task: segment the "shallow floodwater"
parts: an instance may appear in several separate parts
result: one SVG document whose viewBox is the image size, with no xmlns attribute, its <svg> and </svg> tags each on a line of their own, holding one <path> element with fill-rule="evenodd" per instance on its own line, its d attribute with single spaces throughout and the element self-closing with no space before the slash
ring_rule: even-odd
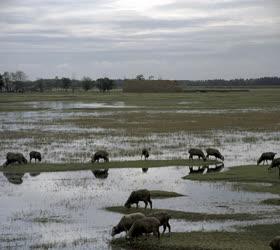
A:
<svg viewBox="0 0 280 250">
<path fill-rule="evenodd" d="M 111 238 L 110 233 L 113 226 L 119 222 L 121 214 L 106 211 L 102 208 L 109 206 L 122 206 L 132 190 L 143 188 L 154 190 L 165 190 L 177 192 L 186 196 L 166 199 L 153 199 L 153 207 L 195 212 L 216 213 L 263 213 L 272 214 L 277 208 L 270 206 L 258 205 L 259 200 L 278 196 L 272 194 L 241 192 L 235 191 L 231 184 L 217 184 L 201 183 L 180 179 L 189 172 L 187 167 L 167 167 L 165 168 L 150 168 L 147 173 L 143 173 L 141 169 L 110 169 L 107 179 L 97 179 L 91 171 L 64 172 L 33 174 L 33 178 L 28 172 L 22 176 L 16 176 L 9 181 L 10 176 L 0 174 L 0 197 L 1 201 L 0 212 L 0 229 L 1 235 L 0 248 L 9 247 L 21 248 L 37 247 L 43 244 L 50 245 L 55 249 L 70 248 L 85 249 L 90 246 L 99 249 L 106 249 L 110 248 L 108 243 Z M 171 220 L 172 231 L 219 230 L 235 230 L 233 226 L 250 224 L 250 221 L 239 222 L 235 221 L 215 222 L 188 222 Z M 268 217 L 267 222 L 280 222 L 278 218 Z M 20 184 L 14 184 L 16 178 L 21 178 Z M 254 223 L 264 223 L 264 221 L 254 221 Z"/>
<path fill-rule="evenodd" d="M 37 249 L 44 248 L 61 249 L 82 248 L 109 249 L 110 233 L 112 226 L 118 223 L 121 214 L 105 211 L 103 207 L 123 205 L 131 191 L 142 188 L 157 190 L 173 191 L 186 195 L 182 197 L 153 200 L 153 207 L 193 212 L 216 213 L 268 213 L 267 219 L 252 221 L 211 221 L 189 222 L 178 220 L 171 220 L 172 231 L 219 230 L 235 231 L 237 225 L 246 225 L 254 223 L 279 223 L 278 217 L 273 215 L 278 209 L 272 206 L 259 205 L 259 201 L 279 196 L 262 193 L 239 192 L 232 184 L 216 184 L 195 182 L 181 179 L 190 172 L 187 167 L 150 168 L 146 174 L 140 169 L 110 169 L 107 179 L 98 179 L 89 171 L 50 173 L 0 174 L 0 249 Z M 6 153 L 10 151 L 23 153 L 26 157 L 32 149 L 42 152 L 44 162 L 88 162 L 92 153 L 102 147 L 110 152 L 110 160 L 133 160 L 140 159 L 141 147 L 151 147 L 150 159 L 169 159 L 188 158 L 188 150 L 192 147 L 206 148 L 211 147 L 219 148 L 225 158 L 225 168 L 242 164 L 254 164 L 263 151 L 279 151 L 280 132 L 264 132 L 260 133 L 244 131 L 218 130 L 196 133 L 181 132 L 169 133 L 153 133 L 142 136 L 128 135 L 124 129 L 103 128 L 95 125 L 89 126 L 79 126 L 67 121 L 72 118 L 82 119 L 86 117 L 107 118 L 117 114 L 145 112 L 149 115 L 172 112 L 201 114 L 208 113 L 240 113 L 266 111 L 259 109 L 218 110 L 196 109 L 188 109 L 188 102 L 179 102 L 177 110 L 146 110 L 139 106 L 131 106 L 121 102 L 51 102 L 28 102 L 20 104 L 31 111 L 0 112 L 0 132 L 6 139 L 1 138 L 0 151 L 0 165 L 4 162 Z"/>
<path fill-rule="evenodd" d="M 85 117 L 108 117 L 108 119 L 113 115 L 132 112 L 145 112 L 149 113 L 158 112 L 164 113 L 171 112 L 209 113 L 230 112 L 258 112 L 260 109 L 214 110 L 207 110 L 203 109 L 197 110 L 187 108 L 183 109 L 179 103 L 177 110 L 156 110 L 146 111 L 139 106 L 133 106 L 127 105 L 123 102 L 90 102 L 92 103 L 80 102 L 44 101 L 45 102 L 30 102 L 20 103 L 23 107 L 36 109 L 32 111 L 0 112 L 0 131 L 6 138 L 1 140 L 0 151 L 0 164 L 4 163 L 6 153 L 10 151 L 18 151 L 23 153 L 27 156 L 31 150 L 37 150 L 43 152 L 43 162 L 88 162 L 92 153 L 98 149 L 103 148 L 109 151 L 111 160 L 135 160 L 140 158 L 141 147 L 151 147 L 150 159 L 164 159 L 187 158 L 189 148 L 194 147 L 199 147 L 204 149 L 207 147 L 214 147 L 219 148 L 225 158 L 225 167 L 233 166 L 241 164 L 254 164 L 262 152 L 267 151 L 272 151 L 277 152 L 279 148 L 280 132 L 257 132 L 222 130 L 213 130 L 205 132 L 195 133 L 190 133 L 181 131 L 173 133 L 154 133 L 143 136 L 136 136 L 128 135 L 124 129 L 105 128 L 92 124 L 92 126 L 79 126 L 66 120 L 74 117 L 81 120 Z"/>
</svg>

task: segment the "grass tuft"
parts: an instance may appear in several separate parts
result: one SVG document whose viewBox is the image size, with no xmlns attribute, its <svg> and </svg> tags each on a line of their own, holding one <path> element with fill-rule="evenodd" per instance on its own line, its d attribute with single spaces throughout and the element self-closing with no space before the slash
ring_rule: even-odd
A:
<svg viewBox="0 0 280 250">
<path fill-rule="evenodd" d="M 138 212 L 145 213 L 143 214 L 148 215 L 149 213 L 158 212 L 165 212 L 169 213 L 172 219 L 177 219 L 189 221 L 209 221 L 214 220 L 218 221 L 233 220 L 239 221 L 250 220 L 256 220 L 261 218 L 261 214 L 238 213 L 234 214 L 217 214 L 199 213 L 180 211 L 176 210 L 162 209 L 157 209 L 153 208 L 152 210 L 148 208 L 147 209 L 141 208 L 132 207 L 128 209 L 122 206 L 115 206 L 113 207 L 107 207 L 105 208 L 107 211 L 120 213 L 124 214 L 128 214 Z"/>
</svg>

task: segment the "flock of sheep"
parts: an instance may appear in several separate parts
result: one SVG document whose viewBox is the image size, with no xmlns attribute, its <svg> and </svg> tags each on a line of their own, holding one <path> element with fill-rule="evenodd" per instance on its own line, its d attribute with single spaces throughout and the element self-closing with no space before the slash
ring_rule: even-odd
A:
<svg viewBox="0 0 280 250">
<path fill-rule="evenodd" d="M 146 235 L 152 233 L 159 238 L 160 236 L 159 228 L 163 225 L 163 234 L 167 227 L 171 233 L 171 227 L 169 223 L 170 215 L 166 212 L 149 213 L 147 216 L 139 212 L 137 213 L 133 213 L 123 216 L 117 225 L 113 227 L 111 235 L 113 236 L 122 232 L 126 232 L 126 238 L 131 239 L 146 234 Z M 145 189 L 141 189 L 132 192 L 124 205 L 128 210 L 132 204 L 136 204 L 137 208 L 140 201 L 144 201 L 146 209 L 149 203 L 151 209 L 152 209 L 151 192 Z M 203 159 L 204 161 L 211 156 L 213 156 L 217 159 L 224 161 L 224 156 L 217 149 L 211 148 L 206 148 L 206 157 L 203 151 L 197 148 L 191 148 L 189 151 L 189 159 L 193 159 L 194 155 L 198 157 L 198 159 Z M 269 167 L 269 169 L 276 167 L 280 168 L 280 158 L 275 158 L 276 153 L 270 152 L 264 152 L 257 161 L 257 165 L 270 161 L 272 161 Z M 6 162 L 2 165 L 5 167 L 13 163 L 23 164 L 27 164 L 27 159 L 20 153 L 13 153 L 9 152 L 6 156 Z M 101 159 L 108 163 L 109 159 L 109 153 L 104 150 L 98 150 L 91 158 L 92 163 L 98 162 Z M 36 163 L 38 159 L 39 163 L 42 158 L 41 153 L 33 150 L 29 155 L 30 159 L 29 158 L 30 163 L 34 158 Z M 108 169 L 103 170 L 99 169 L 92 171 L 96 177 L 100 176 L 103 178 L 108 175 Z M 270 246 L 274 249 L 280 249 L 280 238 L 276 238 L 272 240 Z M 149 158 L 149 153 L 150 149 L 145 148 L 142 149 L 141 158 L 142 160 L 143 155 L 145 160 Z M 147 171 L 147 169 L 143 169 L 143 173 Z M 279 175 L 280 177 L 280 170 Z"/>
<path fill-rule="evenodd" d="M 210 156 L 214 156 L 217 159 L 224 161 L 224 157 L 220 152 L 219 150 L 212 148 L 207 148 L 206 151 L 206 157 L 202 150 L 197 148 L 192 148 L 188 151 L 189 153 L 189 159 L 193 159 L 194 155 L 198 157 L 198 159 L 203 159 L 205 162 Z M 280 167 L 280 158 L 275 158 L 276 153 L 272 152 L 264 152 L 257 161 L 257 165 L 258 165 L 263 162 L 264 163 L 270 161 L 268 160 L 272 161 L 270 166 L 269 169 L 277 167 Z M 22 153 L 16 153 L 8 152 L 6 156 L 6 161 L 3 165 L 3 167 L 5 167 L 13 163 L 23 164 L 27 164 L 27 160 Z M 103 159 L 105 163 L 109 161 L 109 154 L 107 151 L 103 150 L 98 150 L 93 156 L 92 154 L 91 161 L 92 163 L 97 162 L 101 159 Z M 35 164 L 37 161 L 41 162 L 42 158 L 41 153 L 36 151 L 32 151 L 29 153 L 30 161 L 31 164 L 32 159 L 35 159 Z M 144 148 L 143 150 L 142 148 L 141 159 L 142 159 L 143 155 L 145 160 L 149 158 L 149 152 L 150 148 L 148 149 Z"/>
<path fill-rule="evenodd" d="M 113 236 L 122 232 L 126 231 L 126 237 L 130 239 L 146 234 L 146 235 L 152 233 L 159 238 L 160 238 L 159 226 L 163 226 L 163 235 L 167 227 L 170 235 L 171 227 L 169 223 L 170 215 L 166 212 L 161 212 L 151 213 L 146 216 L 144 214 L 137 212 L 139 213 L 133 213 L 123 216 L 117 225 L 113 227 L 111 235 Z M 142 200 L 145 204 L 145 210 L 149 204 L 152 210 L 152 204 L 150 191 L 146 189 L 141 189 L 132 192 L 127 200 L 124 205 L 128 210 L 132 204 L 136 204 L 138 209 L 138 203 Z"/>
<path fill-rule="evenodd" d="M 130 239 L 146 234 L 146 235 L 152 233 L 159 238 L 160 234 L 159 230 L 160 226 L 163 226 L 163 235 L 167 227 L 168 227 L 170 235 L 171 227 L 168 220 L 172 217 L 166 212 L 159 212 L 157 213 L 151 213 L 146 216 L 141 213 L 133 213 L 123 216 L 117 225 L 113 227 L 111 235 L 113 236 L 122 232 L 126 231 L 126 238 Z M 145 189 L 133 191 L 124 205 L 128 210 L 132 204 L 136 204 L 137 209 L 138 207 L 138 203 L 142 200 L 145 204 L 145 210 L 149 204 L 152 210 L 152 202 L 150 198 L 151 196 L 149 191 Z M 206 150 L 206 157 L 202 150 L 195 148 L 189 149 L 189 158 L 193 160 L 193 156 L 197 156 L 199 159 L 203 159 L 204 161 L 211 156 L 223 160 L 225 159 L 218 149 L 208 148 Z M 274 159 L 276 153 L 270 152 L 266 152 L 261 155 L 257 162 L 258 165 L 263 162 L 264 163 L 271 159 L 272 162 L 269 168 L 280 166 L 280 158 Z M 276 237 L 270 242 L 270 246 L 274 249 L 280 249 L 280 238 Z M 143 148 L 141 158 L 144 154 L 146 160 L 149 156 L 149 151 Z"/>
</svg>

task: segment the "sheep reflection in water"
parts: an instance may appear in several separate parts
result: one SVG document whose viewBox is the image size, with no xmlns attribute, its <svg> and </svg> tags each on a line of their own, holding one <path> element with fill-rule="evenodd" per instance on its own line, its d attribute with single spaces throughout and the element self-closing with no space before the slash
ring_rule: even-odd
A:
<svg viewBox="0 0 280 250">
<path fill-rule="evenodd" d="M 7 179 L 10 183 L 18 185 L 23 183 L 23 175 L 24 177 L 25 173 L 15 173 L 7 172 L 3 172 L 3 174 Z M 32 172 L 28 174 L 32 177 L 35 177 L 41 174 L 39 173 L 41 172 Z"/>
<path fill-rule="evenodd" d="M 108 171 L 110 170 L 106 169 L 99 169 L 95 170 L 92 170 L 93 175 L 97 178 L 102 179 L 106 179 L 108 176 Z"/>
<path fill-rule="evenodd" d="M 205 170 L 207 170 L 206 173 L 219 172 L 224 168 L 224 164 L 222 163 L 217 163 L 219 164 L 204 166 L 189 166 L 189 174 L 201 174 L 205 172 Z"/>
<path fill-rule="evenodd" d="M 3 174 L 7 179 L 10 183 L 18 185 L 23 183 L 22 177 L 24 176 L 24 173 L 15 173 L 3 172 Z"/>
</svg>

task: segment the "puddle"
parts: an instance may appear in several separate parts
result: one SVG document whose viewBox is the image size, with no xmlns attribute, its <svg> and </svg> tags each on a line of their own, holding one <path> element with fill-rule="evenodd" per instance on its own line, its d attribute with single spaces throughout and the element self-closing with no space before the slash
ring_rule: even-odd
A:
<svg viewBox="0 0 280 250">
<path fill-rule="evenodd" d="M 87 109 L 114 108 L 118 109 L 119 108 L 140 108 L 137 106 L 125 105 L 125 103 L 120 101 L 116 102 L 107 103 L 99 102 L 92 102 L 88 103 L 84 102 L 72 102 L 52 101 L 44 101 L 40 102 L 25 102 L 24 104 L 33 108 L 40 109 L 64 110 L 69 109 Z"/>
<path fill-rule="evenodd" d="M 275 207 L 257 204 L 262 200 L 279 196 L 262 193 L 239 192 L 234 190 L 231 184 L 221 184 L 201 183 L 180 179 L 189 172 L 188 167 L 169 167 L 165 168 L 152 168 L 143 174 L 142 169 L 110 169 L 106 176 L 95 174 L 90 171 L 47 173 L 26 173 L 22 175 L 0 174 L 0 195 L 1 199 L 0 216 L 1 223 L 0 228 L 2 234 L 6 234 L 8 239 L 18 239 L 14 241 L 0 241 L 0 248 L 16 245 L 28 247 L 37 244 L 53 244 L 53 249 L 60 249 L 62 244 L 66 244 L 66 248 L 72 248 L 74 243 L 80 241 L 81 245 L 74 246 L 78 249 L 83 249 L 94 245 L 95 249 L 110 249 L 108 243 L 111 238 L 110 234 L 111 228 L 121 219 L 121 214 L 104 211 L 102 208 L 109 206 L 118 206 L 124 204 L 131 191 L 142 188 L 153 190 L 166 190 L 180 193 L 187 196 L 167 199 L 153 199 L 153 208 L 162 208 L 194 212 L 217 213 L 260 213 L 264 212 L 270 214 L 275 211 Z M 233 221 L 219 222 L 188 222 L 171 220 L 172 231 L 178 231 L 211 230 L 223 229 L 228 230 L 235 230 L 233 226 L 252 222 L 237 222 Z"/>
</svg>

